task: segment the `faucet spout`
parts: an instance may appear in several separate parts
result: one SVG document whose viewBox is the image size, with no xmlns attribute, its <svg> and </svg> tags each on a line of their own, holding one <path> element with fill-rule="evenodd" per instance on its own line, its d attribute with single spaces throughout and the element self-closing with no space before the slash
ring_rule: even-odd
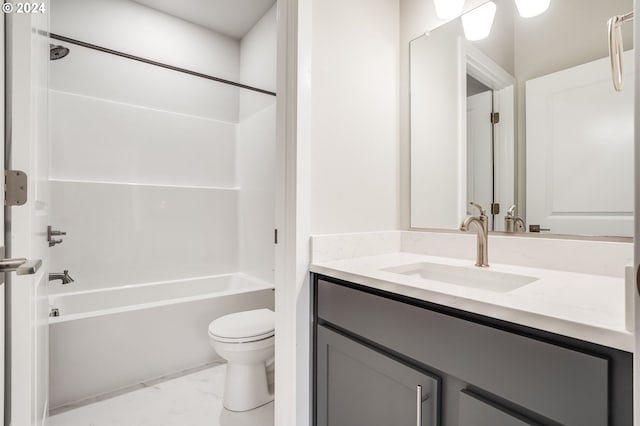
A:
<svg viewBox="0 0 640 426">
<path fill-rule="evenodd" d="M 513 204 L 508 210 L 505 216 L 504 221 L 504 228 L 505 232 L 510 233 L 522 232 L 526 232 L 526 225 L 524 221 L 521 217 L 515 215 L 516 204 Z"/>
<path fill-rule="evenodd" d="M 484 209 L 480 206 L 474 203 L 470 203 L 480 210 L 480 215 L 476 217 L 474 216 L 469 216 L 465 218 L 460 227 L 460 230 L 465 232 L 469 231 L 471 225 L 475 225 L 477 237 L 477 254 L 475 267 L 489 267 L 488 258 L 488 218 Z"/>
<path fill-rule="evenodd" d="M 481 221 L 478 217 L 470 216 L 469 216 L 465 218 L 463 222 L 460 226 L 460 230 L 464 232 L 466 232 L 470 230 L 470 225 L 475 224 L 477 229 L 481 229 L 482 225 Z"/>
<path fill-rule="evenodd" d="M 63 285 L 65 285 L 74 282 L 74 279 L 71 278 L 68 272 L 68 270 L 64 270 L 63 273 L 49 273 L 48 278 L 49 282 L 53 281 L 60 280 Z"/>
</svg>

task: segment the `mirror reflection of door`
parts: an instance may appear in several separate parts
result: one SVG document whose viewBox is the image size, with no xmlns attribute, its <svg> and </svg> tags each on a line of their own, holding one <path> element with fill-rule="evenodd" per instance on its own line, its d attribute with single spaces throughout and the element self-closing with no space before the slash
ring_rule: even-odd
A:
<svg viewBox="0 0 640 426">
<path fill-rule="evenodd" d="M 633 232 L 633 145 L 634 50 L 633 25 L 622 27 L 625 86 L 622 94 L 613 90 L 606 29 L 609 18 L 634 10 L 632 0 L 552 0 L 547 11 L 534 17 L 522 17 L 512 0 L 495 0 L 496 12 L 489 34 L 482 40 L 467 40 L 459 18 L 430 30 L 410 43 L 411 167 L 411 226 L 415 228 L 457 228 L 468 212 L 468 201 L 475 200 L 490 212 L 490 198 L 479 192 L 487 176 L 481 170 L 493 167 L 493 202 L 500 205 L 500 212 L 492 217 L 492 231 L 505 230 L 505 213 L 515 204 L 515 215 L 526 221 L 526 228 L 559 234 L 630 237 Z M 482 135 L 468 116 L 476 105 L 475 95 L 488 90 L 464 92 L 468 75 L 493 90 L 494 110 L 500 113 L 499 123 L 493 126 L 493 163 L 477 165 L 482 155 L 477 145 Z M 479 125 L 487 129 L 490 125 L 482 120 Z M 575 19 L 576 10 L 580 10 L 580 19 Z"/>
<path fill-rule="evenodd" d="M 487 210 L 489 217 L 489 230 L 495 230 L 495 216 L 491 214 L 491 205 L 494 201 L 494 188 L 493 127 L 491 120 L 493 109 L 493 91 L 488 87 L 470 76 L 467 76 L 467 199 L 467 214 L 472 215 L 476 213 L 470 206 L 469 202 L 475 202 Z"/>
</svg>

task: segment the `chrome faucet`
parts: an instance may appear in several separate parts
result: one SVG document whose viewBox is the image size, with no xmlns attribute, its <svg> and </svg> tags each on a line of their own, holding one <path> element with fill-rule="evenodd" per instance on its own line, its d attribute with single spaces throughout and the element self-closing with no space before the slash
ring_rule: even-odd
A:
<svg viewBox="0 0 640 426">
<path fill-rule="evenodd" d="M 521 217 L 515 216 L 515 212 L 516 206 L 514 203 L 508 210 L 505 217 L 504 221 L 505 225 L 505 232 L 510 233 L 522 232 L 526 232 L 526 225 L 524 221 Z"/>
<path fill-rule="evenodd" d="M 480 267 L 489 267 L 488 258 L 488 218 L 484 209 L 478 204 L 471 202 L 470 205 L 474 206 L 480 211 L 480 215 L 476 217 L 474 216 L 470 216 L 466 217 L 460 227 L 460 231 L 468 231 L 471 224 L 475 224 L 477 233 L 477 257 L 475 266 Z"/>
<path fill-rule="evenodd" d="M 48 278 L 49 282 L 59 280 L 61 280 L 62 284 L 65 285 L 74 282 L 74 281 L 70 276 L 67 269 L 63 271 L 65 272 L 61 273 L 49 273 Z"/>
</svg>

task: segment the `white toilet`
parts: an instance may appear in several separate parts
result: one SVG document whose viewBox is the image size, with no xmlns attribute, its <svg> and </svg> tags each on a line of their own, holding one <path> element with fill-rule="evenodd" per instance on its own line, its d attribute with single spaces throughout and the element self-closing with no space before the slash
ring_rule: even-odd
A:
<svg viewBox="0 0 640 426">
<path fill-rule="evenodd" d="M 275 313 L 268 309 L 259 309 L 231 314 L 218 318 L 210 323 L 208 331 L 211 344 L 218 354 L 227 361 L 224 400 L 224 408 L 233 411 L 248 411 L 273 401 L 273 394 L 269 392 L 267 377 L 267 362 L 272 361 L 274 356 Z"/>
</svg>

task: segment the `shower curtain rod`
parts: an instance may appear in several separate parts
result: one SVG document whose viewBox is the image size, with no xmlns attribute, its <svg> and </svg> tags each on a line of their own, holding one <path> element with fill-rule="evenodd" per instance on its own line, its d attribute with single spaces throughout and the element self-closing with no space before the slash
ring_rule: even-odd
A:
<svg viewBox="0 0 640 426">
<path fill-rule="evenodd" d="M 49 33 L 49 37 L 56 40 L 80 46 L 94 50 L 133 60 L 155 66 L 179 72 L 233 86 L 273 96 L 277 96 L 275 92 L 270 91 L 243 84 L 201 73 L 178 67 L 140 57 L 92 44 L 53 33 Z"/>
</svg>

